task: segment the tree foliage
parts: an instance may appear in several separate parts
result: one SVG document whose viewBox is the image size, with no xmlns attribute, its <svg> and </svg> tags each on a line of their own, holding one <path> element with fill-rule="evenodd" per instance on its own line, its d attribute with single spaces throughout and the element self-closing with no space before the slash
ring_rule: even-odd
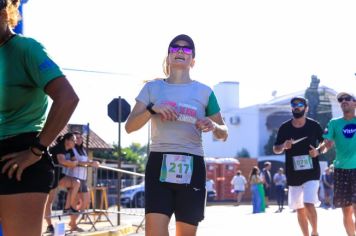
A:
<svg viewBox="0 0 356 236">
<path fill-rule="evenodd" d="M 246 148 L 242 148 L 237 154 L 237 157 L 242 158 L 250 158 L 250 155 L 247 149 Z"/>
<path fill-rule="evenodd" d="M 277 130 L 275 129 L 273 129 L 271 134 L 266 145 L 265 144 L 264 149 L 265 155 L 274 155 L 273 148 L 273 146 L 276 140 L 277 134 Z"/>
<path fill-rule="evenodd" d="M 147 157 L 147 145 L 141 146 L 141 144 L 137 143 L 133 143 L 128 147 L 122 148 L 121 151 L 121 161 L 124 163 L 130 164 L 134 164 L 138 165 L 138 170 L 139 172 L 143 172 Z M 98 150 L 94 151 L 94 156 L 100 158 L 110 160 L 118 160 L 118 146 L 117 144 L 113 144 L 114 149 L 109 151 L 104 151 Z"/>
</svg>

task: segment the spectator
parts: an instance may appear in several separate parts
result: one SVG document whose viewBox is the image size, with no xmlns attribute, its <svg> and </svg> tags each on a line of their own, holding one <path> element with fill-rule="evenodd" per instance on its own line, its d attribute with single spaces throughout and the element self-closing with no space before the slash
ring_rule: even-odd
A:
<svg viewBox="0 0 356 236">
<path fill-rule="evenodd" d="M 215 184 L 213 180 L 211 179 L 207 179 L 206 182 L 207 199 L 208 201 L 212 201 L 215 200 L 216 195 Z"/>
<path fill-rule="evenodd" d="M 12 31 L 20 19 L 19 10 L 20 0 L 0 0 L 0 171 L 0 216 L 7 216 L 2 218 L 3 235 L 16 236 L 22 235 L 31 236 L 41 235 L 45 204 L 47 199 L 53 177 L 53 166 L 46 153 L 48 147 L 67 123 L 79 100 L 76 94 L 60 69 L 48 55 L 43 46 L 33 39 L 17 35 Z M 47 116 L 46 113 L 48 106 L 48 95 L 53 101 Z"/>
<path fill-rule="evenodd" d="M 76 198 L 78 190 L 80 186 L 80 181 L 64 174 L 62 170 L 62 166 L 65 167 L 73 168 L 77 166 L 78 162 L 75 158 L 73 151 L 75 145 L 76 139 L 75 135 L 72 133 L 67 133 L 63 136 L 59 136 L 57 139 L 57 144 L 50 149 L 55 166 L 55 176 L 46 206 L 45 211 L 45 218 L 47 225 L 46 233 L 54 233 L 54 227 L 51 220 L 52 206 L 54 200 L 56 195 L 58 186 L 63 187 L 69 190 L 70 194 L 67 195 L 67 198 L 70 198 L 70 205 L 69 209 L 64 209 L 64 213 L 77 213 L 76 204 Z"/>
<path fill-rule="evenodd" d="M 266 208 L 268 208 L 269 204 L 269 199 L 271 191 L 272 181 L 272 177 L 270 171 L 272 166 L 271 162 L 268 162 L 268 161 L 264 163 L 264 167 L 261 173 L 261 175 L 263 182 L 264 189 L 265 195 L 265 200 Z"/>
<path fill-rule="evenodd" d="M 279 168 L 277 174 L 276 172 L 273 178 L 273 181 L 275 185 L 276 189 L 276 195 L 278 208 L 277 212 L 282 212 L 284 208 L 285 189 L 286 185 L 286 177 L 284 174 L 284 170 L 283 168 Z"/>
<path fill-rule="evenodd" d="M 324 204 L 325 208 L 333 207 L 332 200 L 333 193 L 334 189 L 333 178 L 333 174 L 331 171 L 329 167 L 327 167 L 324 172 L 321 179 L 322 179 L 322 183 L 324 188 L 324 197 L 325 199 Z"/>
<path fill-rule="evenodd" d="M 246 178 L 243 176 L 241 171 L 239 170 L 238 170 L 235 176 L 232 178 L 231 183 L 233 191 L 236 195 L 237 201 L 236 206 L 240 205 L 241 201 L 245 191 L 247 184 Z"/>
<path fill-rule="evenodd" d="M 253 211 L 254 215 L 256 213 L 260 213 L 265 212 L 265 201 L 264 203 L 265 198 L 264 194 L 263 181 L 260 176 L 260 171 L 258 167 L 254 166 L 251 171 L 249 178 L 249 183 L 251 187 L 252 199 Z"/>
<path fill-rule="evenodd" d="M 77 208 L 82 212 L 89 208 L 90 200 L 90 196 L 89 189 L 87 185 L 88 167 L 95 167 L 95 168 L 99 167 L 100 162 L 89 160 L 89 159 L 84 147 L 83 143 L 83 138 L 82 134 L 78 132 L 74 132 L 76 138 L 76 142 L 75 146 L 73 150 L 75 157 L 78 162 L 78 166 L 71 168 L 67 168 L 65 171 L 66 175 L 74 178 L 80 181 L 80 187 L 78 193 L 79 201 L 79 205 L 78 203 Z M 77 222 L 78 214 L 73 214 L 70 221 L 69 225 L 72 231 L 84 231 L 77 226 Z M 70 203 L 69 199 L 72 199 L 67 196 L 66 208 L 70 208 Z M 71 192 L 68 193 L 71 195 Z"/>
</svg>

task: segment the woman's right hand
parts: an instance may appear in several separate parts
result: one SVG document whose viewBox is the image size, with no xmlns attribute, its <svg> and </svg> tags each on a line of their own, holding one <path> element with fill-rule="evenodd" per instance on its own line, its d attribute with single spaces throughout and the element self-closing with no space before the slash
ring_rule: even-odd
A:
<svg viewBox="0 0 356 236">
<path fill-rule="evenodd" d="M 1 159 L 2 162 L 6 162 L 1 171 L 4 175 L 7 171 L 7 174 L 10 179 L 16 174 L 16 180 L 21 181 L 22 174 L 25 169 L 39 161 L 42 157 L 43 156 L 37 156 L 33 154 L 29 149 L 20 152 L 12 153 L 3 156 Z"/>
<path fill-rule="evenodd" d="M 161 115 L 161 120 L 164 121 L 173 121 L 177 120 L 178 116 L 178 114 L 175 109 L 176 108 L 168 104 L 155 104 L 152 108 L 155 112 Z"/>
</svg>

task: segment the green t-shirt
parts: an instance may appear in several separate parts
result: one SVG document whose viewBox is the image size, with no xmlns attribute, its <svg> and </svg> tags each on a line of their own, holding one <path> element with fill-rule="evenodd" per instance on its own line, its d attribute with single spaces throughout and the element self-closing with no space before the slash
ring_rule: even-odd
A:
<svg viewBox="0 0 356 236">
<path fill-rule="evenodd" d="M 48 82 L 56 78 L 63 76 L 63 74 L 59 68 L 51 59 L 42 45 L 33 39 L 24 37 L 17 35 L 0 47 L 0 139 L 25 132 L 40 131 L 43 127 L 45 120 L 45 113 L 48 105 L 47 96 L 44 91 L 44 89 Z"/>
<path fill-rule="evenodd" d="M 346 120 L 342 118 L 338 118 L 330 120 L 323 136 L 326 139 L 335 141 L 336 157 L 334 163 L 335 168 L 348 169 L 356 169 L 356 134 L 355 136 L 356 130 L 356 117 L 350 120 Z"/>
</svg>

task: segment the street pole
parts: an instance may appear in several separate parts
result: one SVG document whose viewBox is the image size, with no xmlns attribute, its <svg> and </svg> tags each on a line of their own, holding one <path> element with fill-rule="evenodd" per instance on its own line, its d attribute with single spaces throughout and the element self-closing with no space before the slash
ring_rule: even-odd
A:
<svg viewBox="0 0 356 236">
<path fill-rule="evenodd" d="M 90 133 L 89 123 L 87 123 L 87 125 L 86 130 L 87 128 L 86 132 L 87 130 L 86 139 L 86 152 L 88 155 L 89 151 L 89 147 Z M 82 128 L 82 132 L 83 134 L 83 130 Z"/>
<path fill-rule="evenodd" d="M 119 96 L 118 99 L 118 147 L 117 145 L 118 159 L 117 163 L 118 165 L 118 169 L 121 169 L 121 117 L 122 113 L 121 109 L 121 96 Z M 118 172 L 118 182 L 117 187 L 118 185 L 118 189 L 117 198 L 118 196 L 117 205 L 117 209 L 119 213 L 120 211 L 120 198 L 121 192 L 120 194 L 121 188 L 121 174 L 122 173 Z M 120 215 L 118 212 L 117 217 L 117 224 L 120 225 Z"/>
</svg>

